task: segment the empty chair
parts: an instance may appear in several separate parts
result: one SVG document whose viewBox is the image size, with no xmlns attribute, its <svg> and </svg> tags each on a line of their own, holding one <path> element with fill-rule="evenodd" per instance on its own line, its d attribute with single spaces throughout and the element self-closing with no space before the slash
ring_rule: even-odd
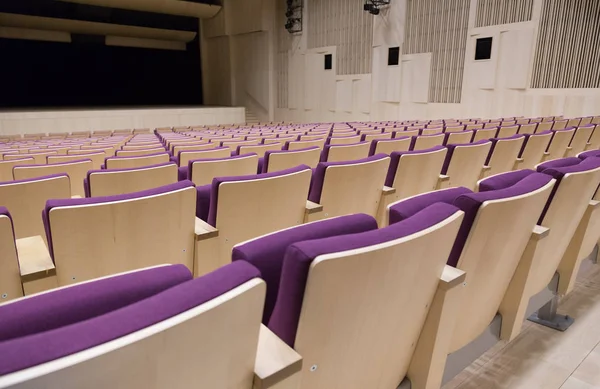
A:
<svg viewBox="0 0 600 389">
<path fill-rule="evenodd" d="M 231 150 L 227 147 L 218 147 L 216 148 L 196 150 L 188 150 L 180 151 L 177 155 L 176 153 L 177 158 L 176 159 L 179 165 L 179 166 L 187 168 L 189 161 L 197 159 L 222 158 L 226 158 L 231 156 Z"/>
<path fill-rule="evenodd" d="M 117 150 L 114 154 L 118 157 L 124 157 L 145 156 L 152 155 L 163 152 L 166 150 L 161 146 L 159 147 L 150 148 L 138 150 Z"/>
<path fill-rule="evenodd" d="M 445 132 L 448 133 L 458 132 L 462 132 L 465 131 L 465 125 L 462 125 L 455 124 L 446 126 L 444 133 Z"/>
<path fill-rule="evenodd" d="M 218 147 L 218 143 L 204 143 L 200 144 L 180 145 L 174 145 L 172 150 L 172 154 L 176 156 L 177 155 L 182 151 L 194 151 L 213 149 Z"/>
<path fill-rule="evenodd" d="M 405 138 L 400 138 L 385 140 L 376 140 L 372 141 L 370 147 L 369 152 L 369 156 L 380 154 L 385 154 L 389 155 L 393 152 L 398 151 L 409 151 L 412 139 L 409 137 L 403 137 Z"/>
<path fill-rule="evenodd" d="M 14 180 L 13 171 L 14 166 L 21 165 L 33 165 L 35 162 L 32 156 L 23 158 L 5 161 L 0 160 L 0 182 L 4 182 Z"/>
<path fill-rule="evenodd" d="M 386 225 L 387 221 L 387 206 L 392 203 L 408 197 L 434 190 L 440 185 L 443 178 L 440 174 L 442 169 L 447 152 L 446 148 L 442 146 L 438 146 L 426 150 L 399 152 L 394 152 L 390 154 L 391 159 L 385 182 L 385 186 L 394 190 L 387 191 L 380 202 L 377 214 L 377 219 L 380 225 Z"/>
<path fill-rule="evenodd" d="M 489 139 L 492 143 L 489 155 L 485 163 L 484 175 L 488 176 L 513 170 L 514 167 L 520 152 L 522 148 L 525 137 L 521 133 L 507 138 L 495 138 Z"/>
<path fill-rule="evenodd" d="M 532 169 L 543 160 L 545 153 L 552 138 L 553 134 L 550 130 L 545 132 L 530 134 L 525 134 L 524 142 L 515 166 L 514 170 L 527 169 Z"/>
<path fill-rule="evenodd" d="M 353 132 L 352 131 L 352 135 L 348 135 L 333 137 L 328 138 L 327 143 L 327 144 L 332 145 L 337 145 L 354 144 L 360 142 L 362 137 L 361 135 L 357 135 Z"/>
<path fill-rule="evenodd" d="M 569 284 L 577 273 L 578 268 L 576 263 L 566 264 L 561 260 L 581 220 L 596 189 L 600 183 L 600 158 L 588 158 L 582 161 L 577 158 L 568 158 L 541 164 L 538 168 L 544 175 L 556 179 L 556 184 L 551 198 L 539 218 L 538 225 L 542 226 L 532 233 L 526 252 L 524 252 L 501 307 L 502 319 L 502 339 L 513 340 L 520 331 L 530 298 L 546 288 L 558 270 L 558 290 L 561 290 L 561 284 Z M 533 172 L 528 170 L 514 172 L 484 180 L 479 185 L 481 191 L 493 190 L 507 182 L 519 182 L 528 178 Z M 556 306 L 556 298 L 550 304 Z"/>
<path fill-rule="evenodd" d="M 600 126 L 595 124 L 595 128 L 586 146 L 585 150 L 596 150 L 600 148 Z"/>
<path fill-rule="evenodd" d="M 473 135 L 472 142 L 477 142 L 481 140 L 485 140 L 490 139 L 496 137 L 497 131 L 498 133 L 498 129 L 499 128 L 495 127 L 494 128 L 490 128 L 480 129 L 475 130 Z"/>
<path fill-rule="evenodd" d="M 391 158 L 383 153 L 363 159 L 343 162 L 322 162 L 317 165 L 312 180 L 310 193 L 308 197 L 309 201 L 322 206 L 322 210 L 307 214 L 306 222 L 355 213 L 364 213 L 375 217 L 383 194 L 386 177 Z"/>
<path fill-rule="evenodd" d="M 539 122 L 536 128 L 536 133 L 538 132 L 542 132 L 546 131 L 551 130 L 554 124 L 554 122 L 552 121 L 541 121 L 543 122 Z"/>
<path fill-rule="evenodd" d="M 438 134 L 431 135 L 413 136 L 412 138 L 411 145 L 410 149 L 415 151 L 429 149 L 436 146 L 443 144 L 445 136 L 445 134 L 442 133 Z"/>
<path fill-rule="evenodd" d="M 445 133 L 445 137 L 444 140 L 443 145 L 452 144 L 463 144 L 470 143 L 473 137 L 474 131 L 461 131 L 459 132 L 450 132 Z"/>
<path fill-rule="evenodd" d="M 355 160 L 365 158 L 369 155 L 370 143 L 368 142 L 361 142 L 359 143 L 344 145 L 325 145 L 320 158 L 320 162 L 339 162 Z"/>
<path fill-rule="evenodd" d="M 12 218 L 7 208 L 0 206 L 0 267 L 2 270 L 0 273 L 0 302 L 5 302 L 23 296 L 23 288 L 21 282 L 21 278 L 18 259 Z"/>
<path fill-rule="evenodd" d="M 45 151 L 41 152 L 35 152 L 15 154 L 4 154 L 4 160 L 9 161 L 7 160 L 12 160 L 30 157 L 34 159 L 34 163 L 40 165 L 46 163 L 46 157 L 50 155 L 55 155 L 58 153 L 55 151 Z"/>
<path fill-rule="evenodd" d="M 544 156 L 543 161 L 547 161 L 556 159 L 563 158 L 572 139 L 575 133 L 575 128 L 568 129 L 552 131 L 553 133 L 552 139 Z"/>
<path fill-rule="evenodd" d="M 533 134 L 538 132 L 537 129 L 538 123 L 532 123 L 528 124 L 521 124 L 519 130 L 518 134 Z M 540 133 L 545 131 L 539 131 Z"/>
<path fill-rule="evenodd" d="M 519 133 L 519 126 L 517 125 L 512 125 L 508 126 L 502 126 L 498 128 L 498 131 L 496 137 L 501 138 L 506 138 L 514 135 L 518 133 Z"/>
<path fill-rule="evenodd" d="M 40 177 L 31 179 L 6 182 L 0 183 L 0 198 L 3 206 L 7 208 L 12 216 L 15 234 L 17 239 L 35 236 L 41 236 L 45 238 L 44 226 L 40 216 L 48 199 L 54 199 L 67 198 L 71 197 L 69 178 L 66 174 L 59 174 L 46 177 Z"/>
<path fill-rule="evenodd" d="M 13 168 L 13 174 L 16 180 L 24 180 L 63 173 L 68 175 L 70 183 L 71 195 L 68 197 L 75 196 L 85 197 L 85 194 L 83 182 L 88 171 L 93 169 L 93 165 L 91 160 L 86 159 L 82 160 L 57 164 L 37 165 L 18 165 Z"/>
<path fill-rule="evenodd" d="M 594 131 L 595 125 L 590 125 L 588 126 L 582 126 L 577 128 L 569 145 L 565 153 L 564 157 L 571 157 L 575 156 L 584 151 L 589 139 Z"/>
<path fill-rule="evenodd" d="M 316 146 L 323 150 L 326 139 L 325 138 L 321 139 L 311 140 L 303 141 L 305 140 L 297 141 L 286 141 L 282 148 L 284 150 L 288 150 L 292 151 L 297 150 L 301 150 L 312 147 Z"/>
<path fill-rule="evenodd" d="M 256 145 L 238 146 L 236 152 L 237 155 L 251 154 L 252 153 L 257 154 L 260 158 L 264 157 L 265 153 L 269 151 L 273 151 L 282 150 L 278 142 L 274 144 L 264 144 Z"/>
<path fill-rule="evenodd" d="M 452 353 L 461 349 L 479 337 L 490 325 L 499 312 L 502 316 L 502 325 L 504 325 L 504 314 L 501 304 L 540 215 L 552 191 L 555 181 L 552 177 L 531 171 L 532 174 L 526 179 L 518 182 L 504 182 L 494 190 L 476 193 L 462 187 L 446 189 L 417 196 L 404 200 L 389 207 L 389 221 L 391 225 L 409 219 L 418 212 L 439 203 L 450 204 L 462 210 L 465 214 L 457 237 L 447 261 L 448 265 L 459 269 L 467 273 L 461 303 L 456 306 L 458 312 L 451 336 L 448 353 Z"/>
<path fill-rule="evenodd" d="M 257 269 L 242 261 L 222 268 L 209 275 L 193 280 L 190 272 L 182 265 L 168 265 L 127 273 L 72 286 L 0 306 L 5 330 L 0 345 L 1 352 L 12 355 L 0 364 L 0 386 L 17 388 L 34 387 L 73 389 L 81 387 L 81 377 L 86 376 L 86 388 L 95 389 L 120 386 L 125 381 L 130 388 L 171 387 L 183 388 L 208 387 L 249 389 L 255 386 L 266 387 L 259 375 L 269 368 L 269 384 L 276 385 L 284 378 L 297 381 L 301 358 L 260 323 L 266 287 Z M 271 356 L 286 353 L 288 360 L 273 368 Z M 40 350 L 36 340 L 42 341 L 47 348 Z M 189 337 L 191 328 L 200 333 Z M 24 328 L 23 319 L 29 324 Z M 69 339 L 67 347 L 63 339 Z"/>
<path fill-rule="evenodd" d="M 463 281 L 464 273 L 444 265 L 463 215 L 454 206 L 438 204 L 401 223 L 379 230 L 375 221 L 365 215 L 346 216 L 308 224 L 269 235 L 235 246 L 233 253 L 233 261 L 246 261 L 258 267 L 268 284 L 263 322 L 278 336 L 302 355 L 306 365 L 314 367 L 302 369 L 301 389 L 347 388 L 352 389 L 377 388 L 395 388 L 406 378 L 416 388 L 440 387 L 448 330 L 454 319 L 454 309 L 447 310 L 448 315 L 440 315 L 446 301 L 460 304 L 457 286 Z M 348 366 L 361 366 L 352 370 Z"/>
<path fill-rule="evenodd" d="M 577 127 L 581 125 L 583 126 L 581 123 L 582 118 L 572 118 L 571 120 L 570 118 L 566 124 L 566 127 Z"/>
<path fill-rule="evenodd" d="M 68 163 L 71 162 L 85 160 L 91 160 L 92 164 L 92 169 L 100 169 L 107 155 L 103 152 L 98 153 L 90 153 L 78 155 L 51 155 L 47 156 L 47 163 L 50 164 Z"/>
<path fill-rule="evenodd" d="M 569 120 L 555 120 L 551 129 L 554 130 L 561 130 L 566 128 L 568 121 Z"/>
<path fill-rule="evenodd" d="M 367 133 L 361 134 L 361 141 L 363 141 L 370 142 L 374 140 L 391 139 L 392 135 L 392 133 L 391 132 L 385 133 L 377 132 L 379 133 Z"/>
<path fill-rule="evenodd" d="M 393 137 L 394 139 L 399 138 L 410 136 L 408 137 L 417 136 L 418 136 L 420 131 L 419 129 L 417 129 L 413 130 L 397 131 L 393 132 Z"/>
<path fill-rule="evenodd" d="M 579 124 L 579 126 L 584 126 L 592 123 L 592 121 L 593 117 L 589 116 L 587 117 L 585 117 L 581 118 L 581 120 Z"/>
<path fill-rule="evenodd" d="M 195 271 L 196 275 L 204 274 L 230 261 L 231 250 L 235 244 L 271 232 L 301 224 L 307 211 L 307 199 L 312 171 L 308 166 L 301 165 L 294 168 L 265 174 L 234 177 L 216 177 L 210 185 L 197 186 L 196 252 Z"/>
<path fill-rule="evenodd" d="M 84 183 L 86 197 L 112 196 L 142 191 L 175 183 L 178 181 L 178 172 L 177 165 L 172 162 L 139 168 L 123 169 L 97 170 L 92 170 L 88 171 Z"/>
<path fill-rule="evenodd" d="M 439 127 L 435 128 L 427 128 L 423 129 L 420 131 L 420 135 L 432 135 L 439 134 L 443 132 L 443 128 L 442 127 Z"/>
<path fill-rule="evenodd" d="M 105 159 L 105 169 L 116 169 L 133 168 L 156 165 L 156 164 L 165 163 L 170 161 L 170 156 L 167 152 L 144 156 L 124 157 L 109 157 Z"/>
<path fill-rule="evenodd" d="M 312 168 L 315 168 L 319 162 L 321 151 L 319 147 L 315 146 L 309 148 L 297 150 L 292 150 L 270 151 L 266 152 L 262 166 L 261 172 L 264 173 L 279 171 L 291 168 L 300 165 L 306 165 Z"/>
<path fill-rule="evenodd" d="M 50 252 L 56 267 L 58 285 L 62 286 L 126 271 L 162 264 L 167 257 L 170 263 L 184 265 L 193 271 L 194 213 L 196 202 L 195 189 L 191 181 L 182 181 L 174 184 L 139 192 L 114 196 L 73 199 L 49 200 L 46 204 L 43 215 Z M 81 260 L 84 252 L 86 260 Z"/>
<path fill-rule="evenodd" d="M 213 158 L 197 159 L 189 161 L 187 169 L 188 178 L 198 186 L 210 184 L 215 177 L 243 176 L 256 174 L 258 170 L 258 163 L 259 157 L 255 154 L 245 154 L 247 155 L 232 156 L 224 158 Z M 182 174 L 183 168 L 180 168 L 180 174 L 179 179 L 183 178 Z"/>
<path fill-rule="evenodd" d="M 488 140 L 482 140 L 478 142 L 463 144 L 448 144 L 446 147 L 448 150 L 441 170 L 441 174 L 449 177 L 445 184 L 449 187 L 455 187 L 462 186 L 474 191 L 477 186 L 477 181 L 481 178 L 485 162 L 489 154 L 492 143 Z"/>
</svg>

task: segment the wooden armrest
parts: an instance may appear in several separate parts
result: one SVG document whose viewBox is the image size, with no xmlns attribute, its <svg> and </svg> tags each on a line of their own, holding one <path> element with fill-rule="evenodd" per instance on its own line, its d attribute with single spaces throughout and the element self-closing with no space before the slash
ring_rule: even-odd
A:
<svg viewBox="0 0 600 389">
<path fill-rule="evenodd" d="M 312 214 L 323 211 L 323 206 L 319 204 L 307 200 L 306 203 L 306 211 L 305 209 L 306 214 Z"/>
<path fill-rule="evenodd" d="M 482 171 L 485 172 L 491 170 L 491 166 L 485 165 L 482 167 Z"/>
<path fill-rule="evenodd" d="M 438 178 L 438 182 L 446 182 L 450 180 L 450 176 L 446 175 L 444 175 L 440 174 Z"/>
<path fill-rule="evenodd" d="M 466 272 L 456 268 L 446 265 L 440 278 L 440 282 L 437 288 L 444 290 L 449 290 L 455 287 L 464 283 L 466 276 Z"/>
<path fill-rule="evenodd" d="M 294 350 L 285 343 L 266 327 L 261 324 L 259 336 L 258 348 L 256 358 L 254 372 L 254 384 L 253 389 L 265 389 L 273 387 L 284 380 L 295 374 L 299 374 L 302 367 L 302 357 Z"/>
<path fill-rule="evenodd" d="M 542 239 L 548 236 L 550 231 L 550 229 L 549 228 L 538 225 L 536 225 L 533 230 L 532 232 L 531 239 L 537 241 Z"/>
<path fill-rule="evenodd" d="M 516 158 L 516 162 L 519 163 L 521 163 L 525 160 L 522 158 Z"/>
<path fill-rule="evenodd" d="M 55 266 L 53 262 L 48 249 L 41 235 L 16 240 L 16 244 L 21 276 L 22 278 L 36 278 L 47 275 L 55 270 Z"/>
<path fill-rule="evenodd" d="M 218 229 L 212 226 L 200 219 L 201 218 L 195 217 L 195 229 L 196 241 L 203 240 L 211 238 L 218 236 Z"/>
<path fill-rule="evenodd" d="M 391 195 L 396 193 L 396 189 L 392 187 L 384 186 L 383 189 L 383 195 Z"/>
</svg>

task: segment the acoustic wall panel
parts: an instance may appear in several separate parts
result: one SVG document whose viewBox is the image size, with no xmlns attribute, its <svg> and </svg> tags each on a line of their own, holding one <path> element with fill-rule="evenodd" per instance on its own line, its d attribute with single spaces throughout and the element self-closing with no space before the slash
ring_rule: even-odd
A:
<svg viewBox="0 0 600 389">
<path fill-rule="evenodd" d="M 523 22 L 531 20 L 533 7 L 533 0 L 477 0 L 477 6 L 475 23 L 475 27 L 480 27 L 505 24 Z"/>
</svg>

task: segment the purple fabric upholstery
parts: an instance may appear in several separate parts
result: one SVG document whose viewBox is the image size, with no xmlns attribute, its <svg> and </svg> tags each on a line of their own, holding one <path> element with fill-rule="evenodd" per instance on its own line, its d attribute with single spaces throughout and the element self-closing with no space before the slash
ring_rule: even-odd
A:
<svg viewBox="0 0 600 389">
<path fill-rule="evenodd" d="M 391 158 L 390 164 L 386 178 L 385 185 L 389 187 L 393 187 L 395 177 L 400 161 L 401 157 L 404 155 L 412 155 L 423 154 L 437 151 L 445 149 L 445 147 L 440 145 L 432 148 L 428 149 L 413 151 L 392 152 L 390 156 Z"/>
<path fill-rule="evenodd" d="M 516 134 L 509 137 L 503 138 L 491 138 L 489 139 L 492 143 L 489 153 L 485 162 L 485 165 L 488 165 L 493 155 L 494 150 L 496 146 L 499 141 L 507 140 L 511 140 L 515 139 L 524 138 L 524 134 Z"/>
<path fill-rule="evenodd" d="M 340 147 L 355 146 L 361 144 L 368 143 L 366 142 L 357 142 L 359 143 L 348 144 L 336 145 L 332 145 L 326 144 L 323 149 L 321 153 L 320 160 L 320 162 L 327 162 L 329 154 L 330 149 L 333 147 Z"/>
<path fill-rule="evenodd" d="M 546 175 L 539 173 L 532 173 L 513 185 L 496 190 L 492 190 L 484 192 L 474 193 L 465 188 L 453 188 L 423 195 L 412 198 L 391 207 L 389 218 L 391 224 L 404 219 L 418 208 L 439 201 L 452 204 L 466 213 L 462 223 L 448 260 L 447 264 L 455 267 L 460 259 L 461 254 L 470 232 L 471 228 L 481 204 L 486 201 L 502 199 L 517 196 L 537 190 L 550 182 L 551 178 Z"/>
<path fill-rule="evenodd" d="M 0 361 L 0 375 L 22 370 L 97 346 L 151 326 L 201 305 L 235 288 L 244 283 L 260 276 L 258 270 L 246 262 L 239 261 L 221 268 L 200 278 L 177 284 L 161 291 L 156 287 L 153 295 L 143 296 L 138 291 L 139 301 L 134 301 L 131 297 L 129 303 L 121 304 L 121 308 L 104 305 L 102 297 L 98 303 L 94 304 L 94 299 L 82 293 L 83 289 L 72 291 L 66 288 L 68 294 L 81 294 L 85 299 L 78 304 L 86 310 L 85 303 L 97 305 L 101 313 L 91 313 L 95 316 L 88 319 L 77 320 L 73 315 L 82 315 L 69 308 L 68 317 L 78 321 L 42 332 L 35 333 L 5 341 L 0 343 L 0 353 L 11 356 Z M 102 288 L 105 293 L 112 295 L 110 288 Z M 85 287 L 95 287 L 93 282 L 80 286 Z M 57 292 L 49 292 L 52 297 Z M 115 295 L 114 300 L 120 300 Z M 145 286 L 148 290 L 152 286 Z"/>
<path fill-rule="evenodd" d="M 538 136 L 543 135 L 552 134 L 553 132 L 549 130 L 538 133 L 532 134 L 522 134 L 525 138 L 520 151 L 518 155 L 519 159 L 521 157 L 523 153 L 530 138 L 530 137 L 534 136 Z"/>
<path fill-rule="evenodd" d="M 489 142 L 489 140 L 487 140 L 483 139 L 474 143 L 456 144 L 450 144 L 446 145 L 446 147 L 448 151 L 446 155 L 444 163 L 442 167 L 441 174 L 446 174 L 448 170 L 454 151 L 456 147 L 467 147 L 480 145 L 485 144 Z"/>
<path fill-rule="evenodd" d="M 293 348 L 295 340 L 309 271 L 312 261 L 319 256 L 331 253 L 340 252 L 376 245 L 405 237 L 430 227 L 442 221 L 458 211 L 456 207 L 445 204 L 436 204 L 423 210 L 413 218 L 384 228 L 365 232 L 305 241 L 295 243 L 288 247 L 283 258 L 280 284 L 275 305 L 268 324 L 269 328 L 285 342 Z"/>
<path fill-rule="evenodd" d="M 234 248 L 232 254 L 232 261 L 243 260 L 248 261 L 259 269 L 267 285 L 267 292 L 263 317 L 263 323 L 268 324 L 272 312 L 276 302 L 285 252 L 289 245 L 302 241 L 358 233 L 377 229 L 377 223 L 374 218 L 365 214 L 354 214 L 306 224 L 279 232 L 274 233 Z"/>
<path fill-rule="evenodd" d="M 570 166 L 577 165 L 581 162 L 581 159 L 574 157 L 570 157 L 566 158 L 558 159 L 545 162 L 537 166 L 537 171 L 542 172 L 547 169 L 556 168 L 566 167 Z"/>
<path fill-rule="evenodd" d="M 189 173 L 189 169 L 188 166 L 178 167 L 178 181 L 182 181 L 187 180 L 191 178 Z"/>
<path fill-rule="evenodd" d="M 515 184 L 520 181 L 524 178 L 536 172 L 529 169 L 523 169 L 525 170 L 520 170 L 508 172 L 492 176 L 483 180 L 479 184 L 479 192 L 502 189 Z"/>
<path fill-rule="evenodd" d="M 330 162 L 320 162 L 317 166 L 313 173 L 310 191 L 308 198 L 308 200 L 316 203 L 320 203 L 322 191 L 325 179 L 327 168 L 331 166 L 349 166 L 361 163 L 376 161 L 387 158 L 386 154 L 381 153 L 376 155 L 361 159 L 352 161 Z"/>
<path fill-rule="evenodd" d="M 299 152 L 312 150 L 319 149 L 319 147 L 317 146 L 312 146 L 314 147 L 310 147 L 291 151 L 287 150 L 268 151 L 265 153 L 264 162 L 260 171 L 260 172 L 265 173 L 267 172 L 270 155 L 275 154 L 280 154 L 292 152 Z"/>
<path fill-rule="evenodd" d="M 101 169 L 91 170 L 87 172 L 86 178 L 84 178 L 84 188 L 86 197 L 91 197 L 90 176 L 95 173 L 100 173 L 100 174 L 112 172 L 118 172 L 133 171 L 142 170 L 159 167 L 171 165 L 177 165 L 173 162 L 166 162 L 164 163 L 158 164 L 141 167 L 135 168 L 113 169 Z M 178 180 L 181 181 L 183 180 Z"/>
<path fill-rule="evenodd" d="M 110 196 L 103 196 L 86 198 L 64 199 L 51 199 L 46 202 L 45 208 L 42 212 L 42 218 L 45 229 L 50 255 L 54 259 L 51 230 L 49 219 L 50 212 L 52 208 L 59 207 L 86 205 L 92 205 L 110 202 L 140 198 L 162 194 L 194 186 L 193 182 L 187 180 L 164 186 L 126 194 Z"/>
<path fill-rule="evenodd" d="M 591 150 L 579 154 L 577 158 L 584 159 L 592 157 L 600 157 L 600 150 Z"/>
<path fill-rule="evenodd" d="M 458 134 L 469 133 L 471 134 L 471 138 L 470 141 L 472 141 L 474 135 L 474 131 L 472 130 L 467 130 L 469 131 L 453 132 L 449 133 L 445 133 L 444 142 L 443 140 L 443 145 L 447 145 L 447 143 L 452 133 L 453 134 Z M 475 143 L 477 144 L 482 141 L 479 141 Z M 481 140 L 484 141 L 486 140 Z"/>
<path fill-rule="evenodd" d="M 171 265 L 162 267 L 149 269 L 98 280 L 93 282 L 85 283 L 43 294 L 17 302 L 0 306 L 0 342 L 62 327 L 78 322 L 90 319 L 111 311 L 116 310 L 161 292 L 173 286 L 193 279 L 191 272 L 183 265 Z"/>
<path fill-rule="evenodd" d="M 306 170 L 310 170 L 310 167 L 303 165 L 299 165 L 299 166 L 292 168 L 270 173 L 253 175 L 224 177 L 217 177 L 213 179 L 212 184 L 199 187 L 197 187 L 197 201 L 196 216 L 216 228 L 218 197 L 218 191 L 221 183 L 230 182 L 237 182 L 273 178 L 295 173 Z"/>
<path fill-rule="evenodd" d="M 386 139 L 372 140 L 371 143 L 369 152 L 369 156 L 370 156 L 374 155 L 377 147 L 377 144 L 380 142 L 384 142 L 382 143 L 393 141 L 410 138 L 407 136 L 402 137 L 393 139 Z"/>
</svg>

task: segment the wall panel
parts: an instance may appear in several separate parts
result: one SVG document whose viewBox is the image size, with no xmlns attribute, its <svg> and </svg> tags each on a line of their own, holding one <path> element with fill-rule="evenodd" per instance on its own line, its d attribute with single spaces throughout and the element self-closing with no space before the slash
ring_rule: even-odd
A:
<svg viewBox="0 0 600 389">
<path fill-rule="evenodd" d="M 475 27 L 480 27 L 505 24 L 528 21 L 531 20 L 534 0 L 478 0 L 476 14 Z"/>
</svg>

